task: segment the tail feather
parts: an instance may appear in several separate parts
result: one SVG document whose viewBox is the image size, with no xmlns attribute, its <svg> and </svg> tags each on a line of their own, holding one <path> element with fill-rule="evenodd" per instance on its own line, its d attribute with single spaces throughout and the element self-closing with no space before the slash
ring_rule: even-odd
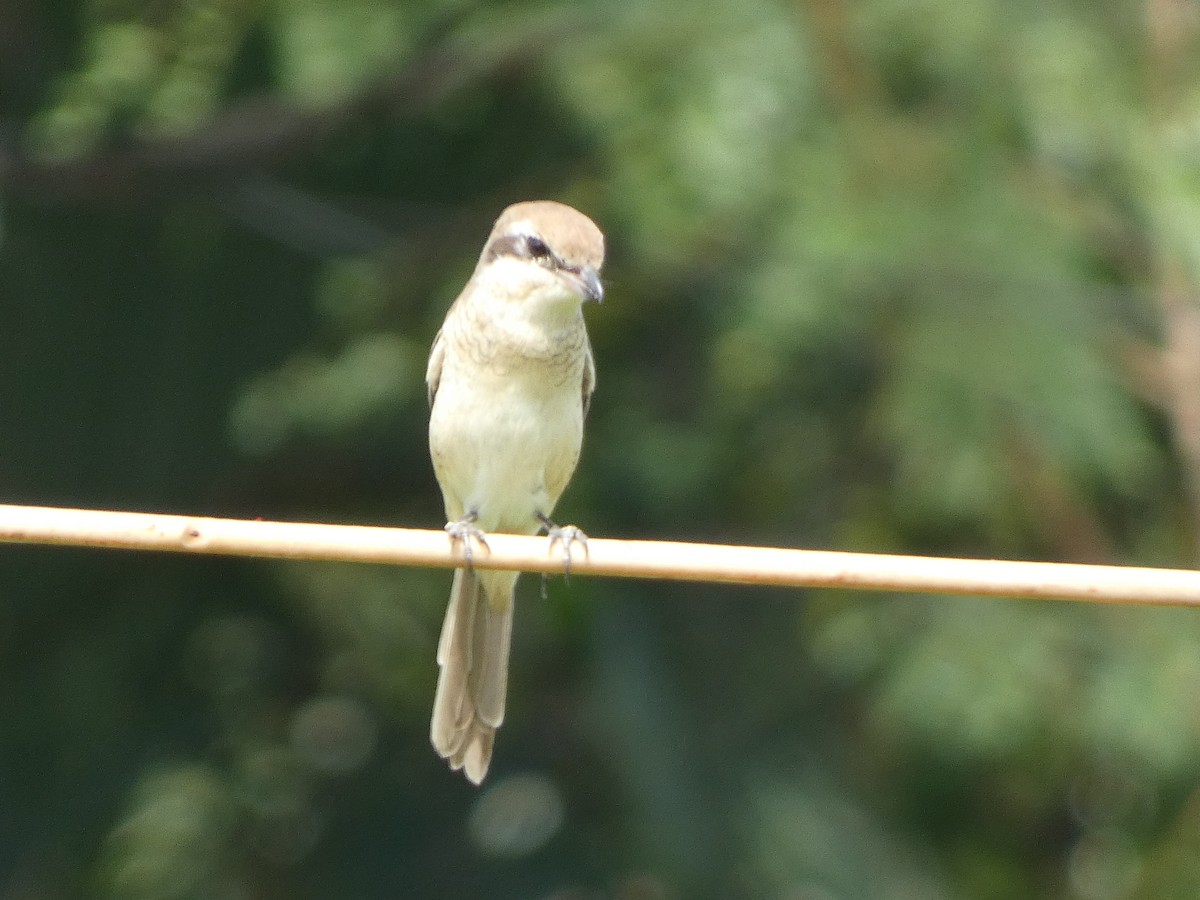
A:
<svg viewBox="0 0 1200 900">
<path fill-rule="evenodd" d="M 485 577 L 465 568 L 455 571 L 451 595 L 439 642 L 437 658 L 441 669 L 435 695 L 431 731 L 431 742 L 440 755 L 447 759 L 453 769 L 464 769 L 468 778 L 477 785 L 484 779 L 490 761 L 496 730 L 503 721 L 507 682 L 507 671 L 513 615 L 513 591 L 517 573 L 488 572 Z"/>
</svg>

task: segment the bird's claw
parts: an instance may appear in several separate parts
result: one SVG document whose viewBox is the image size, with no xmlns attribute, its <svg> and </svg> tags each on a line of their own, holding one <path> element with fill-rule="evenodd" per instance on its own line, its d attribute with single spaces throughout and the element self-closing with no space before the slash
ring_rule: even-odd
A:
<svg viewBox="0 0 1200 900">
<path fill-rule="evenodd" d="M 550 548 L 553 549 L 556 544 L 561 544 L 563 552 L 564 576 L 570 576 L 572 561 L 571 549 L 573 544 L 579 544 L 582 548 L 586 559 L 588 552 L 587 535 L 575 525 L 558 526 L 543 517 L 543 523 L 550 541 Z"/>
<path fill-rule="evenodd" d="M 485 533 L 474 524 L 475 520 L 475 515 L 469 515 L 459 520 L 445 524 L 445 530 L 450 538 L 452 545 L 461 543 L 463 550 L 463 555 L 468 568 L 472 565 L 473 557 L 472 541 L 476 541 L 486 550 L 490 550 Z"/>
</svg>

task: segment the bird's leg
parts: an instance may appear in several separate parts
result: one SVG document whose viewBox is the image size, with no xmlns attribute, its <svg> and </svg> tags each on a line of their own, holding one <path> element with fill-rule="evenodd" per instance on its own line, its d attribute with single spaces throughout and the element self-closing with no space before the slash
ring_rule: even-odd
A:
<svg viewBox="0 0 1200 900">
<path fill-rule="evenodd" d="M 485 533 L 474 524 L 478 517 L 478 510 L 471 509 L 461 519 L 445 524 L 445 530 L 450 538 L 452 545 L 461 542 L 463 547 L 463 555 L 468 568 L 472 567 L 472 540 L 476 541 L 484 548 L 490 550 L 488 546 Z"/>
<path fill-rule="evenodd" d="M 537 517 L 545 529 L 552 549 L 556 544 L 561 544 L 563 549 L 564 575 L 569 577 L 572 563 L 571 546 L 576 543 L 580 544 L 586 557 L 587 553 L 587 535 L 575 525 L 558 526 L 545 514 L 538 512 Z"/>
</svg>

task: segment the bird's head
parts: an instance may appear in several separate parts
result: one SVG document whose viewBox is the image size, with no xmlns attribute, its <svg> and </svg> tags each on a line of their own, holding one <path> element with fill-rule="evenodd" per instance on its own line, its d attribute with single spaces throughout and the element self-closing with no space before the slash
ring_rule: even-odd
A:
<svg viewBox="0 0 1200 900">
<path fill-rule="evenodd" d="M 602 300 L 603 290 L 599 275 L 605 252 L 603 234 L 590 218 L 569 206 L 553 201 L 528 201 L 509 206 L 499 217 L 485 246 L 476 271 L 476 278 L 485 278 L 513 299 L 552 306 Z"/>
</svg>

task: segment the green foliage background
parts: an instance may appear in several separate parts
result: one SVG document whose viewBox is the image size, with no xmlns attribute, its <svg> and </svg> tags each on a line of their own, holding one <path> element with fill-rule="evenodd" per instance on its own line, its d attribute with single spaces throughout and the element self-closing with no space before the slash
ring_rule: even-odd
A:
<svg viewBox="0 0 1200 900">
<path fill-rule="evenodd" d="M 559 514 L 597 536 L 664 537 L 863 550 L 1188 566 L 1200 547 L 1200 25 L 1186 0 L 1002 2 L 998 0 L 728 0 L 553 3 L 371 0 L 13 0 L 0 9 L 0 496 L 13 502 L 439 527 L 442 507 L 425 452 L 424 353 L 499 209 L 518 198 L 554 197 L 584 208 L 609 235 L 608 301 L 588 314 L 600 370 L 582 464 Z M 1195 897 L 1200 891 L 1200 626 L 1195 612 L 575 579 L 523 583 L 509 716 L 482 792 L 447 772 L 427 744 L 436 637 L 449 580 L 447 573 L 8 547 L 0 552 L 0 897 L 232 900 L 401 897 L 684 898 Z"/>
</svg>

